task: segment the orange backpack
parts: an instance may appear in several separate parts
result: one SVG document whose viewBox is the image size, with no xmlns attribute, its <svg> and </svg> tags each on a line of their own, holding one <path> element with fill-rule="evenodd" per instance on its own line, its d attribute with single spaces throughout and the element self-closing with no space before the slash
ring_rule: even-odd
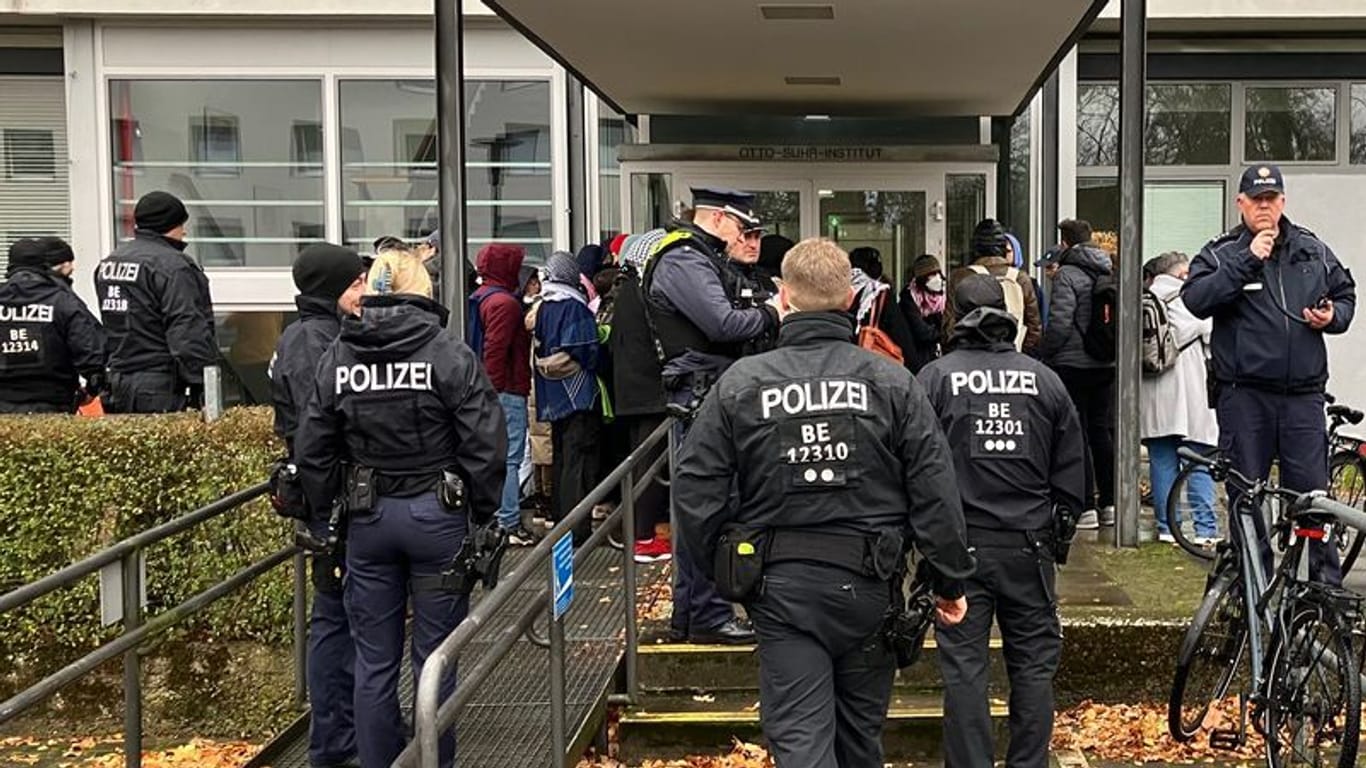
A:
<svg viewBox="0 0 1366 768">
<path fill-rule="evenodd" d="M 904 363 L 904 357 L 901 348 L 878 325 L 886 300 L 889 291 L 883 290 L 876 299 L 867 324 L 859 326 L 857 334 L 857 345 L 861 348 L 886 357 L 900 364 Z"/>
</svg>

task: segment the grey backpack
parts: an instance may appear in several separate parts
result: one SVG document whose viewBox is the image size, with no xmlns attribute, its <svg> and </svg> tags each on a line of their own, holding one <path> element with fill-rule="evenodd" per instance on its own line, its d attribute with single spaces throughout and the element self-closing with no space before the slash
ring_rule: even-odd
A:
<svg viewBox="0 0 1366 768">
<path fill-rule="evenodd" d="M 1160 299 L 1150 290 L 1145 289 L 1142 299 L 1142 372 L 1145 377 L 1155 377 L 1174 367 L 1182 350 L 1177 343 L 1174 330 L 1170 323 L 1168 305 L 1176 296 L 1164 301 Z"/>
</svg>

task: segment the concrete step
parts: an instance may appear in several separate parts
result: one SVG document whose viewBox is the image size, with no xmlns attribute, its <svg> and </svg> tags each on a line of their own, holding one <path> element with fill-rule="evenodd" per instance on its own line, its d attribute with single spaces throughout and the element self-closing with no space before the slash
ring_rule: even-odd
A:
<svg viewBox="0 0 1366 768">
<path fill-rule="evenodd" d="M 701 695 L 675 694 L 653 694 L 643 697 L 639 705 L 623 710 L 620 714 L 618 729 L 621 759 L 629 764 L 646 759 L 675 759 L 712 750 L 736 738 L 763 744 L 757 691 L 727 691 Z M 887 759 L 921 761 L 941 758 L 943 719 L 941 696 L 935 694 L 894 692 L 884 729 L 884 745 Z M 1004 701 L 993 698 L 991 706 L 998 747 L 1004 748 L 1006 708 Z"/>
<path fill-rule="evenodd" d="M 648 691 L 677 691 L 714 692 L 757 689 L 759 662 L 755 646 L 711 646 L 680 643 L 659 643 L 641 646 L 639 650 L 638 672 L 641 688 Z M 941 689 L 937 644 L 932 635 L 927 638 L 921 658 L 911 667 L 898 673 L 896 685 L 899 690 L 934 692 Z M 991 689 L 993 693 L 1005 691 L 1007 679 L 1000 638 L 992 637 L 990 641 L 991 653 Z"/>
</svg>

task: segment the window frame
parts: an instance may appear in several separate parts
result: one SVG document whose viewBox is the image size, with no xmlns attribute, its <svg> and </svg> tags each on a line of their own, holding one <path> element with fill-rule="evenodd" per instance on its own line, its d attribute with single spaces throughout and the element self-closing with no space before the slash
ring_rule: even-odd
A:
<svg viewBox="0 0 1366 768">
<path fill-rule="evenodd" d="M 1344 138 L 1350 147 L 1350 136 L 1344 137 L 1343 125 L 1344 120 L 1343 95 L 1345 80 L 1289 80 L 1285 81 L 1251 80 L 1231 81 L 1235 86 L 1235 111 L 1236 119 L 1234 140 L 1240 165 L 1271 164 L 1283 167 L 1333 167 L 1344 165 Z M 1248 88 L 1285 89 L 1331 89 L 1334 95 L 1333 146 L 1334 157 L 1329 160 L 1252 160 L 1248 158 L 1246 137 L 1247 123 L 1247 92 Z M 1348 131 L 1350 131 L 1350 114 L 1348 120 Z"/>
</svg>

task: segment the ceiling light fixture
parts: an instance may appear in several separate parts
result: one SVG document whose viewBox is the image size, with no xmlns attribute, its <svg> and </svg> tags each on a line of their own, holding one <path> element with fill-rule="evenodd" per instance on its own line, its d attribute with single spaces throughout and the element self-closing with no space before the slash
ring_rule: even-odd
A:
<svg viewBox="0 0 1366 768">
<path fill-rule="evenodd" d="M 834 20 L 834 6 L 829 4 L 760 4 L 759 8 L 762 16 L 765 20 Z"/>
<path fill-rule="evenodd" d="M 787 76 L 784 78 L 786 85 L 807 86 L 837 86 L 841 85 L 841 78 L 837 76 Z"/>
<path fill-rule="evenodd" d="M 804 116 L 804 120 L 811 121 L 827 121 L 831 120 L 831 116 L 827 114 L 809 114 Z"/>
</svg>

